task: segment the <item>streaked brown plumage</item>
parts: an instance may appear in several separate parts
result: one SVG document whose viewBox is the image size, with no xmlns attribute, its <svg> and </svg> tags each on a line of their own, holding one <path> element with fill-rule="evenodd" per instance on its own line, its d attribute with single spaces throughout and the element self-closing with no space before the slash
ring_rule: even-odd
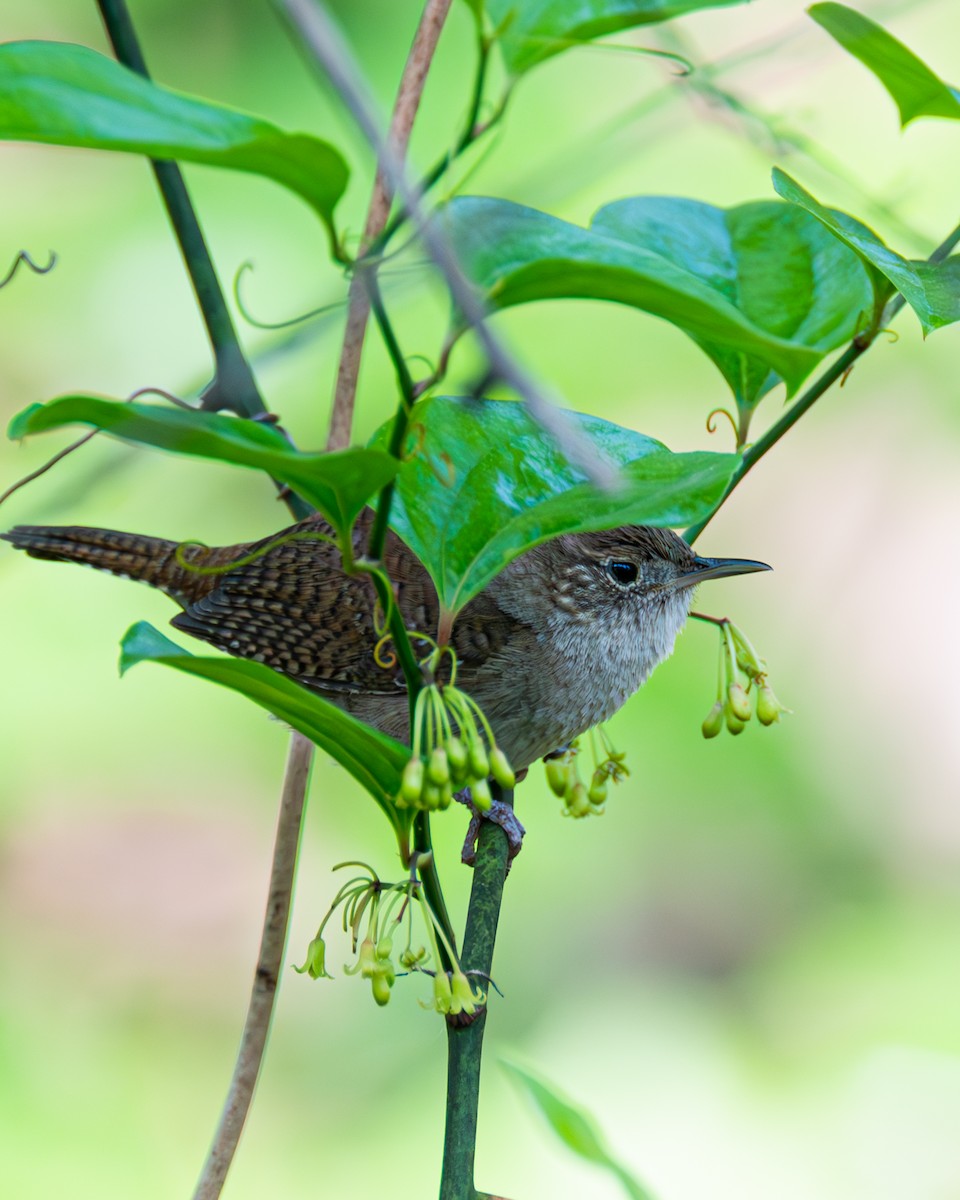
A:
<svg viewBox="0 0 960 1200">
<path fill-rule="evenodd" d="M 703 578 L 764 568 L 762 563 L 701 559 L 671 530 L 631 525 L 606 532 L 562 536 L 534 548 L 509 564 L 457 617 L 451 639 L 459 661 L 457 683 L 483 707 L 501 745 L 517 770 L 613 714 L 670 650 L 688 612 L 694 584 Z M 0 536 L 36 558 L 84 563 L 158 587 L 184 608 L 171 624 L 236 656 L 256 660 L 290 676 L 369 723 L 402 740 L 407 740 L 407 698 L 400 669 L 380 666 L 375 656 L 375 590 L 367 574 L 344 575 L 336 547 L 319 537 L 278 542 L 290 529 L 256 543 L 215 548 L 185 547 L 177 563 L 177 543 L 158 538 L 85 527 L 20 526 Z M 395 585 L 400 610 L 408 630 L 435 635 L 439 616 L 437 594 L 427 573 L 413 553 L 391 531 L 385 544 L 384 565 Z M 330 528 L 321 518 L 312 518 L 293 528 L 330 537 Z M 370 523 L 365 515 L 353 530 L 356 549 L 361 554 Z M 192 568 L 225 567 L 253 553 L 252 560 L 225 573 L 205 574 Z"/>
</svg>

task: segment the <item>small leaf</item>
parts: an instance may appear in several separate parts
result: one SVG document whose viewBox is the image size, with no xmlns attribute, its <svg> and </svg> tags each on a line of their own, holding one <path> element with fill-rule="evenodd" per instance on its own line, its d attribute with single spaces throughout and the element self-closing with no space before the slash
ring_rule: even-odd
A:
<svg viewBox="0 0 960 1200">
<path fill-rule="evenodd" d="M 586 1160 L 609 1170 L 619 1179 L 631 1200 L 652 1200 L 651 1194 L 612 1156 L 591 1117 L 582 1109 L 561 1096 L 554 1087 L 513 1062 L 501 1059 L 502 1064 L 521 1086 L 545 1118 L 553 1131 L 568 1148 Z"/>
<path fill-rule="evenodd" d="M 886 246 L 882 240 L 867 227 L 847 214 L 826 208 L 782 170 L 775 168 L 773 172 L 774 188 L 783 198 L 804 209 L 823 223 L 826 228 L 855 251 L 874 270 L 877 295 L 878 307 L 892 291 L 899 291 L 918 316 L 925 334 L 960 319 L 960 289 L 957 285 L 957 259 L 952 259 L 936 264 L 908 260 Z"/>
<path fill-rule="evenodd" d="M 740 460 L 738 455 L 703 452 L 674 454 L 652 439 L 595 417 L 570 414 L 601 457 L 621 470 L 622 487 L 612 492 L 599 490 L 568 462 L 551 437 L 532 421 L 522 403 L 433 397 L 415 406 L 408 456 L 399 473 L 390 523 L 428 569 L 445 609 L 455 614 L 515 557 L 561 533 L 601 530 L 627 524 L 684 525 L 704 517 L 720 501 Z M 373 443 L 386 443 L 393 422 L 379 430 Z"/>
<path fill-rule="evenodd" d="M 444 211 L 445 224 L 466 273 L 483 289 L 490 305 L 501 308 L 537 300 L 574 297 L 610 300 L 634 306 L 670 321 L 706 347 L 727 375 L 735 373 L 723 351 L 746 356 L 776 373 L 793 392 L 823 356 L 823 351 L 760 326 L 740 307 L 736 290 L 712 262 L 705 271 L 693 253 L 684 252 L 682 240 L 687 220 L 701 221 L 701 228 L 691 230 L 691 243 L 709 242 L 716 236 L 717 210 L 682 200 L 643 198 L 612 205 L 598 213 L 589 231 L 541 212 L 506 201 L 476 197 L 455 198 Z M 781 247 L 774 243 L 765 257 L 759 243 L 750 269 L 754 277 L 776 271 Z M 666 246 L 658 244 L 650 230 L 672 205 L 679 228 Z M 858 289 L 848 267 L 844 267 L 841 292 Z M 769 320 L 769 302 L 755 307 Z M 636 215 L 638 228 L 631 231 L 630 207 Z M 798 330 L 804 323 L 798 307 L 795 319 Z M 825 323 L 842 320 L 835 314 Z"/>
<path fill-rule="evenodd" d="M 835 3 L 818 3 L 808 9 L 809 15 L 819 24 L 844 48 L 872 71 L 890 94 L 899 109 L 902 127 L 921 116 L 960 119 L 960 92 L 943 81 L 920 59 L 905 46 L 880 26 L 865 16 L 841 4 Z"/>
<path fill-rule="evenodd" d="M 158 159 L 172 159 L 234 169 L 265 176 L 296 192 L 314 208 L 332 233 L 332 213 L 345 189 L 349 171 L 339 153 L 328 143 L 310 135 L 286 133 L 264 119 L 163 88 L 118 63 L 83 46 L 37 41 L 0 45 L 0 138 L 139 153 Z"/>
<path fill-rule="evenodd" d="M 339 762 L 368 791 L 388 817 L 398 834 L 402 836 L 410 822 L 408 816 L 398 811 L 393 801 L 400 788 L 402 771 L 410 752 L 398 742 L 364 724 L 311 691 L 261 664 L 229 658 L 195 656 L 173 642 L 148 623 L 141 621 L 130 628 L 121 643 L 120 673 L 143 661 L 159 662 L 189 674 L 209 679 L 244 695 L 294 728 Z"/>
<path fill-rule="evenodd" d="M 702 9 L 728 6 L 745 0 L 574 0 L 485 0 L 485 7 L 494 26 L 501 31 L 498 39 L 510 75 L 519 75 L 546 59 L 567 49 L 625 29 L 660 22 Z M 468 0 L 472 8 L 477 9 L 478 0 Z"/>
<path fill-rule="evenodd" d="M 340 533 L 347 531 L 369 498 L 395 475 L 399 464 L 383 451 L 357 448 L 327 453 L 305 453 L 294 450 L 279 431 L 259 421 L 202 411 L 126 402 L 80 395 L 62 397 L 43 405 L 34 404 L 12 418 L 7 435 L 14 439 L 75 423 L 87 424 L 126 441 L 262 470 L 291 487 L 326 517 Z"/>
</svg>

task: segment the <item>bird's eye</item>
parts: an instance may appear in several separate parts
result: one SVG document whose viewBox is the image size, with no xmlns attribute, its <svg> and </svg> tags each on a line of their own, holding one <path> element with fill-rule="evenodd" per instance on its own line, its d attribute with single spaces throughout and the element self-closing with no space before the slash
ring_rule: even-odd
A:
<svg viewBox="0 0 960 1200">
<path fill-rule="evenodd" d="M 606 564 L 606 568 L 608 573 L 615 582 L 622 586 L 626 586 L 635 582 L 638 576 L 638 568 L 636 564 L 622 561 L 612 561 Z"/>
</svg>

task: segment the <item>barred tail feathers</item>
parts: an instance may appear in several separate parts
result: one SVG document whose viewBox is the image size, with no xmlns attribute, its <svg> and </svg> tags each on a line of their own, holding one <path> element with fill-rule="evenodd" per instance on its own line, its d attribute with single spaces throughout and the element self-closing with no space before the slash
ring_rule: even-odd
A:
<svg viewBox="0 0 960 1200">
<path fill-rule="evenodd" d="M 198 573 L 177 561 L 177 543 L 161 538 L 83 526 L 56 527 L 42 526 L 17 526 L 8 532 L 0 533 L 0 537 L 35 558 L 85 564 L 118 576 L 144 582 L 161 590 L 185 608 L 216 587 L 217 576 Z M 181 557 L 192 566 L 202 565 L 204 559 L 218 557 L 222 552 L 187 545 Z"/>
</svg>

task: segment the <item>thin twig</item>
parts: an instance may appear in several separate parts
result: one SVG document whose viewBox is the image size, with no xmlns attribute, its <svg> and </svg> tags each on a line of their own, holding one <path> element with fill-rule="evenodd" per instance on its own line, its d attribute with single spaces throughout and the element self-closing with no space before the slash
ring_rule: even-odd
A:
<svg viewBox="0 0 960 1200">
<path fill-rule="evenodd" d="M 509 385 L 526 403 L 530 415 L 554 439 L 563 455 L 580 469 L 597 485 L 609 489 L 616 484 L 616 472 L 598 454 L 590 442 L 577 430 L 566 413 L 554 403 L 488 327 L 486 308 L 461 269 L 438 222 L 430 220 L 422 205 L 419 191 L 409 178 L 405 165 L 382 132 L 369 89 L 351 51 L 323 7 L 309 0 L 274 0 L 275 5 L 285 14 L 303 44 L 324 71 L 377 155 L 380 166 L 419 234 L 425 249 L 440 271 L 458 311 L 479 339 L 489 366 L 489 377 Z"/>
<path fill-rule="evenodd" d="M 411 131 L 419 106 L 427 74 L 452 0 L 427 0 L 403 74 L 392 116 L 389 134 L 390 142 L 401 161 L 405 157 Z M 363 344 L 370 311 L 369 300 L 362 273 L 356 273 L 350 283 L 346 325 L 338 372 L 327 448 L 344 447 L 349 441 Z M 389 216 L 393 192 L 387 174 L 378 169 L 365 223 L 359 252 L 361 257 L 382 232 Z"/>
<path fill-rule="evenodd" d="M 295 732 L 292 737 L 278 820 L 268 899 L 253 987 L 234 1072 L 215 1138 L 194 1193 L 194 1200 L 215 1200 L 220 1194 L 239 1141 L 260 1069 L 270 1024 L 286 942 L 289 912 L 302 824 L 302 814 L 313 754 L 313 743 Z"/>
<path fill-rule="evenodd" d="M 858 336 L 848 347 L 798 399 L 784 415 L 756 442 L 747 449 L 724 495 L 709 515 L 687 529 L 683 535 L 688 544 L 692 544 L 747 474 L 834 383 L 844 379 L 860 356 L 867 352 L 874 343 L 878 334 L 886 328 L 906 303 L 904 296 L 898 293 L 888 304 L 873 330 L 867 335 Z M 944 261 L 960 242 L 959 224 L 930 255 L 926 261 L 932 265 Z"/>
</svg>

